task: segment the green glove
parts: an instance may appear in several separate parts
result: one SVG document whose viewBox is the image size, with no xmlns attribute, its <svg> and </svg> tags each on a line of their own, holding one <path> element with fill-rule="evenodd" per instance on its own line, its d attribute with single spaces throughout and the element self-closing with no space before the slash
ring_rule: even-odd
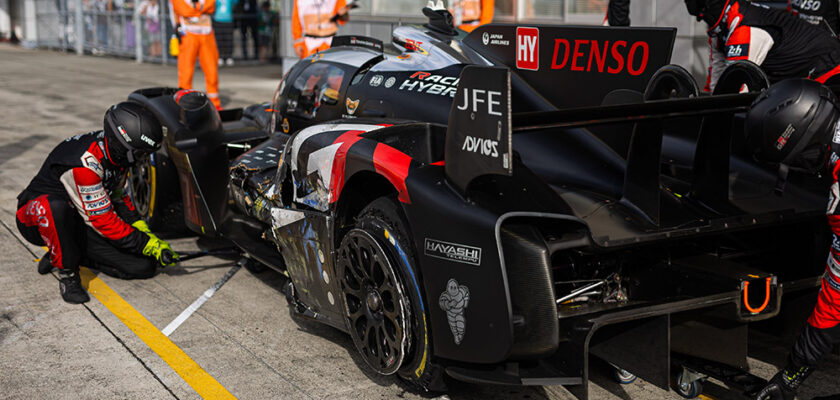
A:
<svg viewBox="0 0 840 400">
<path fill-rule="evenodd" d="M 151 231 L 149 227 L 145 221 L 141 219 L 136 221 L 131 224 L 131 226 L 140 231 L 148 234 L 152 232 Z"/>
<path fill-rule="evenodd" d="M 149 233 L 149 239 L 143 250 L 143 255 L 153 257 L 163 266 L 174 266 L 178 258 L 178 254 L 174 252 L 168 243 Z"/>
</svg>

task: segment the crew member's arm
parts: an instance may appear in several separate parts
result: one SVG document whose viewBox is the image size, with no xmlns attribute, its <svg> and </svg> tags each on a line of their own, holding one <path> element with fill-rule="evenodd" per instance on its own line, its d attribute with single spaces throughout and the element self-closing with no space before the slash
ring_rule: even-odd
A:
<svg viewBox="0 0 840 400">
<path fill-rule="evenodd" d="M 214 14 L 216 5 L 216 0 L 205 0 L 204 5 L 202 9 L 202 13 L 210 15 Z"/>
<path fill-rule="evenodd" d="M 151 239 L 148 235 L 135 229 L 118 216 L 98 174 L 91 169 L 83 167 L 68 169 L 61 175 L 60 179 L 72 202 L 86 224 L 103 237 L 111 242 L 117 247 L 136 254 L 142 254 L 147 243 Z"/>
<path fill-rule="evenodd" d="M 349 19 L 349 9 L 346 8 L 346 0 L 337 0 L 333 11 L 333 15 L 337 15 L 339 16 L 336 20 L 337 25 L 344 25 Z"/>
<path fill-rule="evenodd" d="M 305 45 L 303 35 L 303 28 L 300 19 L 297 0 L 295 0 L 293 5 L 292 18 L 292 31 L 293 43 L 294 49 L 297 55 L 302 58 L 305 51 Z"/>
<path fill-rule="evenodd" d="M 494 0 L 481 0 L 481 12 L 479 20 L 480 25 L 491 23 L 494 15 Z"/>
</svg>

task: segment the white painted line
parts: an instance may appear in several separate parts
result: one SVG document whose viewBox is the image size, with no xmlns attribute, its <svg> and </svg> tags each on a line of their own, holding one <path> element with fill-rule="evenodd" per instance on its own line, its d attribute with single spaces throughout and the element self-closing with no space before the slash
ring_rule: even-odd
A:
<svg viewBox="0 0 840 400">
<path fill-rule="evenodd" d="M 202 305 L 213 296 L 213 294 L 227 282 L 241 267 L 238 263 L 228 271 L 221 279 L 208 289 L 195 301 L 161 331 L 167 337 L 173 332 Z"/>
</svg>

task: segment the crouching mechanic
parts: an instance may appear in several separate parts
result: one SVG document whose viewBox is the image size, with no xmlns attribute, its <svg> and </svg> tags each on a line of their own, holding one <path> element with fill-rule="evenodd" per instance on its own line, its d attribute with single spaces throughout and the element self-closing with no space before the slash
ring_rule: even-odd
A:
<svg viewBox="0 0 840 400">
<path fill-rule="evenodd" d="M 757 151 L 755 158 L 779 165 L 779 185 L 783 185 L 789 170 L 816 173 L 826 168 L 833 180 L 829 196 L 827 215 L 833 238 L 816 305 L 805 327 L 799 335 L 788 357 L 786 366 L 774 376 L 757 395 L 756 399 L 788 400 L 794 398 L 798 388 L 822 359 L 840 340 L 840 206 L 840 120 L 840 106 L 830 90 L 816 82 L 803 79 L 792 79 L 773 85 L 755 101 L 748 114 L 745 125 L 748 133 L 748 140 Z"/>
<path fill-rule="evenodd" d="M 709 27 L 710 61 L 709 73 L 704 90 L 711 91 L 728 63 L 740 60 L 749 60 L 761 66 L 772 83 L 789 78 L 808 78 L 823 83 L 840 72 L 840 42 L 828 32 L 806 22 L 782 10 L 773 9 L 742 0 L 684 0 L 689 13 L 706 22 Z"/>
<path fill-rule="evenodd" d="M 77 135 L 67 139 L 53 149 L 32 181 L 18 196 L 17 227 L 24 238 L 32 244 L 49 247 L 49 259 L 44 258 L 38 268 L 40 273 L 47 274 L 53 267 L 58 268 L 61 295 L 67 303 L 83 303 L 89 301 L 89 297 L 82 287 L 78 272 L 80 263 L 95 268 L 107 274 L 124 279 L 148 278 L 154 275 L 157 261 L 164 265 L 172 265 L 177 256 L 168 244 L 154 235 L 135 210 L 127 194 L 122 191 L 126 184 L 126 168 L 132 165 L 137 158 L 145 156 L 159 148 L 163 137 L 161 126 L 152 113 L 137 103 L 122 102 L 113 106 L 105 113 L 104 130 Z"/>
</svg>

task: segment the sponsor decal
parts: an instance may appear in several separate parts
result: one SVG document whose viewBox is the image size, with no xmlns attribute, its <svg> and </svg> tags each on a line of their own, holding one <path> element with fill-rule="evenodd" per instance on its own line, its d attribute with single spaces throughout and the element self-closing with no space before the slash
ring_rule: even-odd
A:
<svg viewBox="0 0 840 400">
<path fill-rule="evenodd" d="M 123 126 L 118 126 L 117 129 L 120 134 L 127 143 L 131 143 L 132 140 L 131 139 L 127 134 Z"/>
<path fill-rule="evenodd" d="M 790 123 L 778 138 L 775 145 L 776 149 L 781 151 L 788 141 L 790 137 L 796 130 Z"/>
<path fill-rule="evenodd" d="M 405 60 L 411 58 L 411 55 L 409 54 L 402 54 L 397 56 L 397 58 L 401 60 Z"/>
<path fill-rule="evenodd" d="M 382 75 L 375 75 L 370 79 L 369 84 L 372 87 L 376 87 L 380 86 L 383 82 L 384 78 Z"/>
<path fill-rule="evenodd" d="M 406 39 L 404 48 L 405 47 L 407 51 L 411 51 L 418 52 L 427 56 L 428 52 L 420 46 L 423 42 L 422 41 L 418 41 L 411 39 Z"/>
<path fill-rule="evenodd" d="M 554 49 L 552 58 L 551 69 L 566 69 L 579 72 L 586 71 L 596 71 L 600 73 L 618 74 L 625 70 L 631 75 L 636 76 L 646 71 L 650 53 L 649 44 L 641 40 L 630 44 L 623 40 L 613 41 L 583 40 L 577 39 L 570 41 L 566 39 L 554 39 Z"/>
<path fill-rule="evenodd" d="M 476 247 L 468 246 L 460 244 L 446 242 L 434 239 L 425 238 L 424 252 L 428 256 L 444 259 L 456 262 L 470 264 L 478 266 L 481 261 L 481 249 Z"/>
<path fill-rule="evenodd" d="M 446 312 L 448 322 L 456 345 L 461 343 L 465 334 L 466 324 L 465 311 L 469 304 L 470 296 L 468 287 L 464 285 L 459 285 L 455 279 L 449 279 L 443 292 L 439 298 L 439 307 Z"/>
<path fill-rule="evenodd" d="M 391 88 L 395 83 L 396 82 L 396 78 L 394 77 L 389 77 L 385 82 L 384 86 L 387 88 Z"/>
<path fill-rule="evenodd" d="M 94 193 L 99 191 L 103 191 L 103 186 L 100 182 L 96 184 L 87 186 L 83 185 L 78 186 L 79 192 L 84 194 L 85 193 Z"/>
<path fill-rule="evenodd" d="M 493 45 L 508 46 L 510 45 L 510 41 L 504 38 L 504 35 L 499 33 L 491 33 L 485 32 L 482 36 L 482 41 L 484 45 Z"/>
<path fill-rule="evenodd" d="M 46 214 L 46 208 L 41 202 L 37 200 L 29 201 L 29 204 L 26 210 L 26 214 L 36 218 L 40 227 L 45 228 L 49 228 L 49 220 Z"/>
<path fill-rule="evenodd" d="M 470 136 L 466 136 L 462 146 L 462 150 L 479 154 L 495 158 L 498 158 L 498 141 L 485 138 L 477 138 Z"/>
<path fill-rule="evenodd" d="M 516 66 L 520 69 L 531 70 L 535 71 L 539 70 L 539 28 L 517 27 L 516 32 Z"/>
<path fill-rule="evenodd" d="M 94 201 L 87 202 L 83 201 L 83 205 L 85 210 L 96 210 L 105 207 L 109 207 L 111 203 L 109 198 L 106 197 L 106 198 Z"/>
<path fill-rule="evenodd" d="M 150 146 L 155 147 L 156 145 L 156 143 L 150 138 L 144 134 L 142 135 L 141 136 L 141 140 L 146 143 Z"/>
<path fill-rule="evenodd" d="M 284 117 L 281 126 L 281 128 L 284 133 L 288 133 L 290 128 L 288 119 Z"/>
<path fill-rule="evenodd" d="M 348 97 L 346 100 L 346 108 L 347 112 L 350 116 L 354 114 L 356 110 L 360 100 L 359 99 L 355 100 L 353 100 Z"/>
<path fill-rule="evenodd" d="M 459 79 L 460 78 L 440 75 L 434 75 L 428 72 L 422 71 L 418 71 L 413 73 L 410 77 L 402 82 L 399 87 L 399 90 L 404 90 L 412 92 L 416 92 L 443 96 L 448 95 L 454 99 Z"/>
<path fill-rule="evenodd" d="M 476 113 L 483 111 L 486 105 L 488 115 L 502 116 L 501 109 L 500 110 L 502 91 L 490 91 L 482 89 L 476 89 L 464 88 L 463 92 L 464 102 L 456 107 L 462 111 L 469 109 L 471 112 Z"/>
<path fill-rule="evenodd" d="M 749 53 L 749 44 L 740 44 L 734 45 L 727 46 L 727 53 L 726 58 L 742 57 L 747 57 Z"/>
<path fill-rule="evenodd" d="M 82 196 L 83 200 L 83 201 L 88 202 L 95 201 L 100 199 L 106 196 L 106 194 L 104 190 L 91 194 L 86 194 Z"/>
<path fill-rule="evenodd" d="M 82 164 L 89 169 L 93 170 L 95 172 L 99 175 L 103 174 L 103 170 L 100 163 L 98 161 L 95 156 L 88 152 L 85 152 L 82 157 Z"/>
<path fill-rule="evenodd" d="M 838 121 L 835 125 L 834 133 L 832 142 L 840 144 L 840 121 Z"/>
<path fill-rule="evenodd" d="M 89 216 L 93 216 L 105 214 L 111 211 L 111 206 L 109 205 L 108 207 L 97 210 L 90 211 L 86 211 Z"/>
<path fill-rule="evenodd" d="M 792 6 L 802 11 L 820 11 L 822 0 L 792 0 L 791 2 Z"/>
</svg>

